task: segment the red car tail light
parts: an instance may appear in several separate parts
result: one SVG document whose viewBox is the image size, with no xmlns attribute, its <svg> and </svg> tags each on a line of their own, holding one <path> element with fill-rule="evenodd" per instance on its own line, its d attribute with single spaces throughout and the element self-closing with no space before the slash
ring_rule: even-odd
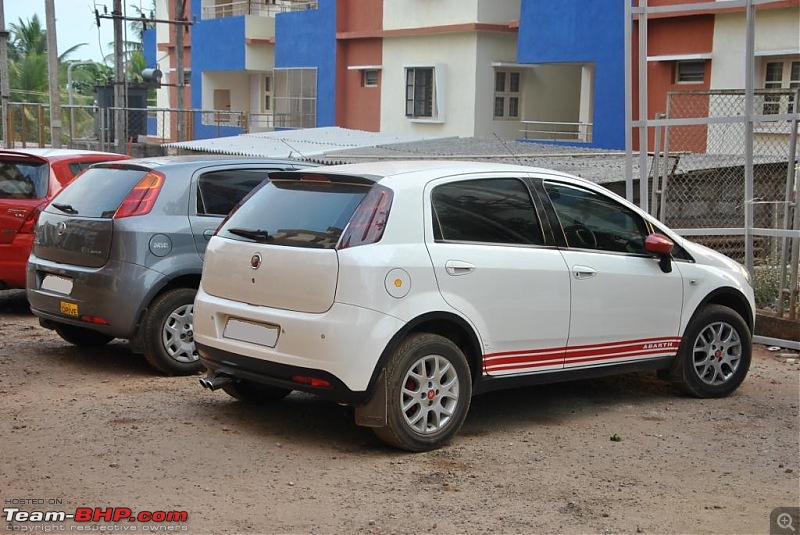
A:
<svg viewBox="0 0 800 535">
<path fill-rule="evenodd" d="M 388 219 L 393 199 L 393 192 L 387 188 L 377 185 L 369 192 L 357 208 L 341 238 L 337 249 L 341 250 L 346 248 L 375 243 L 381 240 Z"/>
<path fill-rule="evenodd" d="M 42 209 L 47 203 L 46 202 L 37 206 L 31 210 L 23 222 L 18 232 L 20 234 L 34 234 L 35 227 Z"/>
<path fill-rule="evenodd" d="M 149 213 L 152 209 L 164 183 L 164 175 L 155 171 L 150 171 L 141 179 L 122 202 L 114 215 L 114 219 L 119 219 L 127 217 L 144 215 Z"/>
</svg>

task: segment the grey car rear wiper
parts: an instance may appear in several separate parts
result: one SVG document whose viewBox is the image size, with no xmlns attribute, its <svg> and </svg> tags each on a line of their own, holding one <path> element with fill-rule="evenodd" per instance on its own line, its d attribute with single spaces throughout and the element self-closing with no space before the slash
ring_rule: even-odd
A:
<svg viewBox="0 0 800 535">
<path fill-rule="evenodd" d="M 268 231 L 259 229 L 255 230 L 238 228 L 230 228 L 226 230 L 232 234 L 233 234 L 257 241 L 263 243 L 272 242 L 274 239 L 274 237 L 270 235 Z"/>
<path fill-rule="evenodd" d="M 78 214 L 78 211 L 68 204 L 56 203 L 51 203 L 52 206 L 61 211 L 72 215 Z"/>
</svg>

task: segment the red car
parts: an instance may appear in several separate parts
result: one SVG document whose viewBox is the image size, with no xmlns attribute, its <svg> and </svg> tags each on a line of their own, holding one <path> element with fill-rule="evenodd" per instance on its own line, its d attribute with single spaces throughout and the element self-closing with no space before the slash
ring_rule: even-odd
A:
<svg viewBox="0 0 800 535">
<path fill-rule="evenodd" d="M 0 290 L 14 288 L 26 288 L 26 266 L 33 242 L 33 231 L 40 212 L 59 190 L 83 170 L 94 163 L 116 160 L 130 159 L 127 155 L 101 152 L 64 149 L 23 149 L 19 150 L 0 150 Z"/>
</svg>

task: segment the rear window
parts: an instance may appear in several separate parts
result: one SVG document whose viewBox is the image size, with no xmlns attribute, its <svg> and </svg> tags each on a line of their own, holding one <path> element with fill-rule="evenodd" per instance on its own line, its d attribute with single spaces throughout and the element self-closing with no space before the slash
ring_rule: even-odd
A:
<svg viewBox="0 0 800 535">
<path fill-rule="evenodd" d="M 370 191 L 370 186 L 316 181 L 288 180 L 273 180 L 261 185 L 230 217 L 219 231 L 219 235 L 234 240 L 251 241 L 300 247 L 333 249 L 354 212 L 364 197 Z"/>
<path fill-rule="evenodd" d="M 49 165 L 42 162 L 36 162 L 28 163 L 20 161 L 0 161 L 0 199 L 34 199 L 43 198 L 47 195 L 49 172 Z"/>
<path fill-rule="evenodd" d="M 47 212 L 73 215 L 91 218 L 112 218 L 122 202 L 138 182 L 143 178 L 147 171 L 139 169 L 109 168 L 89 168 L 61 191 L 46 209 Z"/>
</svg>

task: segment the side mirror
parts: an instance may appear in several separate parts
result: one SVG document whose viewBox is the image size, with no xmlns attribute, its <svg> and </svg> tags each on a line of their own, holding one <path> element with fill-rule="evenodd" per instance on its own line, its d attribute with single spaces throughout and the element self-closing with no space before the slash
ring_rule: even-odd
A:
<svg viewBox="0 0 800 535">
<path fill-rule="evenodd" d="M 660 257 L 659 266 L 664 273 L 669 273 L 672 271 L 671 258 L 671 254 L 674 247 L 674 243 L 669 237 L 656 233 L 655 233 L 648 236 L 645 241 L 645 249 L 649 252 Z"/>
</svg>

